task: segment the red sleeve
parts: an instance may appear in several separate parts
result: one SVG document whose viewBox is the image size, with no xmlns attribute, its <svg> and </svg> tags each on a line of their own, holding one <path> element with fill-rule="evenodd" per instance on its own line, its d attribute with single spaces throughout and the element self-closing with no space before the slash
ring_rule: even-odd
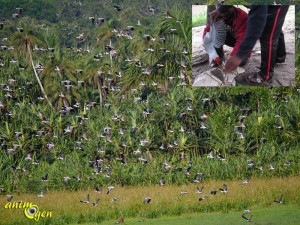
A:
<svg viewBox="0 0 300 225">
<path fill-rule="evenodd" d="M 210 31 L 210 25 L 207 23 L 205 28 L 204 29 L 202 36 L 202 39 L 204 39 L 205 34 Z"/>
<path fill-rule="evenodd" d="M 230 55 L 231 56 L 235 55 L 239 49 L 240 45 L 242 42 L 246 33 L 247 29 L 247 13 L 242 10 L 238 8 L 235 8 L 235 18 L 233 21 L 233 23 L 232 28 L 236 36 L 236 42 Z"/>
</svg>

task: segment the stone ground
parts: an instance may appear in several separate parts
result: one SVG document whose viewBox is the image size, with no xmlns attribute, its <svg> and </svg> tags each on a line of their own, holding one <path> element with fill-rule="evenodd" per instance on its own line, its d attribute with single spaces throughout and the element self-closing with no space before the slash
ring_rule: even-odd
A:
<svg viewBox="0 0 300 225">
<path fill-rule="evenodd" d="M 208 57 L 202 45 L 202 34 L 204 26 L 193 28 L 192 32 L 193 44 L 193 86 L 236 86 L 235 78 L 238 80 L 242 80 L 247 75 L 255 72 L 260 65 L 260 44 L 258 41 L 255 46 L 251 57 L 245 66 L 241 67 L 231 73 L 224 75 L 220 69 L 211 69 L 208 64 Z M 287 55 L 286 62 L 283 64 L 279 64 L 275 66 L 275 71 L 273 81 L 268 84 L 268 86 L 295 86 L 295 13 L 295 7 L 291 5 L 287 15 L 283 27 L 283 31 L 285 35 L 285 39 Z M 232 48 L 225 46 L 224 47 L 225 54 L 229 55 Z M 245 82 L 245 86 L 249 86 L 252 84 Z M 193 9 L 193 16 L 197 11 Z M 199 10 L 203 10 L 203 8 L 199 8 Z"/>
</svg>

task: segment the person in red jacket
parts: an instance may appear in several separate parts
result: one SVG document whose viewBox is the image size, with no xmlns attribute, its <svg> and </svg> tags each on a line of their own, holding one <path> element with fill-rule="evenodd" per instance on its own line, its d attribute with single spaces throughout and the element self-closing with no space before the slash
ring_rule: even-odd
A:
<svg viewBox="0 0 300 225">
<path fill-rule="evenodd" d="M 228 46 L 233 47 L 233 49 L 230 54 L 230 56 L 232 56 L 236 54 L 239 49 L 240 45 L 243 40 L 246 33 L 247 27 L 247 13 L 241 9 L 231 5 L 225 5 L 227 6 L 222 6 L 222 10 L 221 15 L 225 23 L 227 32 L 225 43 Z M 224 55 L 223 46 L 219 48 L 216 48 L 216 50 L 220 58 L 220 59 L 224 59 Z M 251 50 L 248 54 L 248 55 L 249 56 L 244 58 L 240 65 L 241 66 L 245 65 L 248 59 L 251 55 Z M 210 27 L 208 23 L 204 30 L 202 38 L 204 38 L 205 34 L 210 31 Z"/>
</svg>

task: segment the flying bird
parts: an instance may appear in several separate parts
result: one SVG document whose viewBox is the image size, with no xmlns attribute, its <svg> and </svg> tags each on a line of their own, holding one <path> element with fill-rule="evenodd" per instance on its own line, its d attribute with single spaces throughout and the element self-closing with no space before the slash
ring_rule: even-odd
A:
<svg viewBox="0 0 300 225">
<path fill-rule="evenodd" d="M 165 185 L 165 181 L 163 176 L 159 182 L 160 187 L 161 186 L 164 186 Z"/>
<path fill-rule="evenodd" d="M 80 202 L 85 203 L 87 203 L 88 204 L 90 200 L 90 195 L 88 194 L 85 200 L 80 200 Z"/>
<path fill-rule="evenodd" d="M 145 197 L 143 202 L 149 204 L 151 202 L 151 198 L 149 197 Z"/>
<path fill-rule="evenodd" d="M 92 203 L 93 206 L 97 206 L 99 202 L 100 199 L 96 199 L 96 201 Z"/>
<path fill-rule="evenodd" d="M 204 188 L 204 186 L 200 187 L 202 188 L 197 187 L 197 192 L 195 193 L 199 194 L 202 194 L 202 192 Z"/>
<path fill-rule="evenodd" d="M 226 184 L 223 184 L 223 188 L 218 190 L 222 191 L 220 192 L 223 193 L 228 193 L 228 189 Z"/>
<path fill-rule="evenodd" d="M 11 202 L 11 201 L 13 197 L 13 195 L 7 195 L 7 201 L 10 202 Z"/>
<path fill-rule="evenodd" d="M 106 192 L 107 195 L 111 193 L 110 192 L 115 188 L 113 186 L 109 186 L 108 189 L 107 194 Z"/>
<path fill-rule="evenodd" d="M 39 193 L 38 198 L 43 198 L 45 193 L 45 191 L 43 189 L 40 194 Z"/>
<path fill-rule="evenodd" d="M 122 7 L 115 5 L 114 4 L 114 8 L 118 11 L 121 11 L 122 9 Z"/>
<path fill-rule="evenodd" d="M 208 197 L 206 196 L 201 196 L 199 199 L 199 201 L 202 201 L 206 199 Z"/>
<path fill-rule="evenodd" d="M 280 195 L 279 199 L 278 200 L 274 200 L 274 202 L 276 202 L 280 204 L 284 203 L 283 202 L 283 195 Z"/>
<path fill-rule="evenodd" d="M 48 174 L 47 172 L 43 178 L 42 176 L 42 181 L 45 182 L 49 181 L 48 180 Z"/>
<path fill-rule="evenodd" d="M 216 195 L 217 191 L 215 190 L 211 190 L 210 194 L 215 195 Z"/>
<path fill-rule="evenodd" d="M 102 188 L 100 188 L 96 187 L 96 191 L 94 192 L 98 193 L 102 193 Z"/>
<path fill-rule="evenodd" d="M 242 219 L 243 217 L 247 222 L 251 222 L 251 220 L 253 216 L 252 214 L 249 218 L 248 218 L 244 215 L 248 213 L 243 213 L 242 215 Z"/>
</svg>

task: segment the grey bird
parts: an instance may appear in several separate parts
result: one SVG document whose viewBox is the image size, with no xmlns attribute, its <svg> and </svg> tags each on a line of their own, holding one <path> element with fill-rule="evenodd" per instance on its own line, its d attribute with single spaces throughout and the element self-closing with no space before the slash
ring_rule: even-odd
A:
<svg viewBox="0 0 300 225">
<path fill-rule="evenodd" d="M 97 206 L 99 202 L 100 199 L 96 199 L 96 201 L 92 203 L 93 206 Z"/>
<path fill-rule="evenodd" d="M 7 201 L 10 202 L 11 202 L 11 201 L 13 197 L 13 195 L 7 195 Z"/>
<path fill-rule="evenodd" d="M 248 213 L 243 213 L 242 215 L 242 219 L 243 217 L 247 222 L 251 222 L 251 220 L 253 216 L 252 214 L 249 218 L 248 218 L 244 215 Z"/>
<path fill-rule="evenodd" d="M 107 193 L 105 194 L 109 194 L 114 188 L 113 186 L 109 186 L 108 189 Z"/>
<path fill-rule="evenodd" d="M 206 199 L 208 197 L 206 196 L 201 196 L 199 199 L 199 201 L 202 201 Z"/>
<path fill-rule="evenodd" d="M 49 181 L 48 180 L 48 174 L 47 172 L 43 178 L 42 176 L 42 181 L 45 182 Z"/>
<path fill-rule="evenodd" d="M 202 188 L 197 187 L 197 192 L 195 193 L 199 194 L 202 194 L 202 192 L 204 188 L 204 186 L 200 187 Z"/>
<path fill-rule="evenodd" d="M 102 188 L 100 188 L 96 187 L 96 192 L 98 193 L 102 193 Z"/>
<path fill-rule="evenodd" d="M 228 193 L 228 189 L 226 184 L 223 184 L 223 189 L 218 189 L 222 192 L 220 193 Z"/>
<path fill-rule="evenodd" d="M 88 194 L 85 200 L 80 200 L 80 202 L 85 203 L 87 203 L 88 204 L 90 200 L 90 195 Z"/>
<path fill-rule="evenodd" d="M 211 190 L 210 194 L 215 195 L 216 195 L 217 191 L 215 190 Z"/>
<path fill-rule="evenodd" d="M 151 197 L 145 197 L 143 202 L 149 204 L 151 201 Z"/>
<path fill-rule="evenodd" d="M 225 43 L 226 37 L 226 29 L 225 24 L 223 20 L 217 20 L 219 21 L 212 22 L 210 25 L 210 31 L 206 33 L 203 43 L 205 49 L 209 56 L 209 64 L 210 66 L 213 62 L 217 62 L 215 63 L 220 64 L 220 60 L 219 56 L 216 51 L 215 48 L 219 48 Z"/>
<path fill-rule="evenodd" d="M 274 202 L 276 202 L 280 204 L 284 203 L 283 202 L 283 195 L 280 195 L 279 199 L 278 200 L 274 200 Z"/>
</svg>

